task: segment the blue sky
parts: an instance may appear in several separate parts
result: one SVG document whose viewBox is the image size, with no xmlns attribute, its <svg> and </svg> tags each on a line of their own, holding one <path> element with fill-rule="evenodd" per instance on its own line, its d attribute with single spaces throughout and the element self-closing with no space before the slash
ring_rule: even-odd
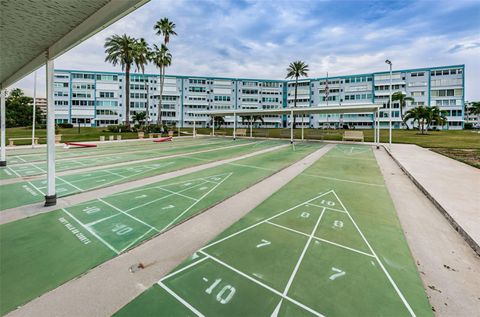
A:
<svg viewBox="0 0 480 317">
<path fill-rule="evenodd" d="M 121 70 L 105 63 L 103 45 L 105 38 L 113 34 L 128 34 L 135 37 L 143 37 L 150 43 L 158 43 L 162 40 L 153 32 L 154 22 L 163 17 L 167 17 L 176 23 L 178 36 L 171 39 L 169 46 L 173 56 L 173 63 L 166 74 L 283 79 L 289 62 L 301 59 L 310 65 L 310 77 L 324 76 L 328 70 L 330 76 L 381 71 L 386 70 L 385 58 L 392 60 L 395 69 L 401 69 L 459 64 L 466 64 L 466 100 L 480 100 L 480 0 L 418 1 L 367 1 L 237 0 L 152 0 L 147 4 L 76 47 L 56 60 L 54 67 L 64 69 L 119 71 Z M 32 75 L 18 83 L 28 94 L 32 89 Z M 154 66 L 146 66 L 149 73 L 158 73 Z M 43 82 L 38 85 L 42 91 L 44 86 Z"/>
</svg>

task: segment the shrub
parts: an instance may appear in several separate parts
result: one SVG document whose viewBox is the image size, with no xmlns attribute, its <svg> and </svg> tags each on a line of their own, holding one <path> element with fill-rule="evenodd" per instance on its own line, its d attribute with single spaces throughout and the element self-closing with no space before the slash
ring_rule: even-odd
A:
<svg viewBox="0 0 480 317">
<path fill-rule="evenodd" d="M 118 124 L 120 125 L 111 125 L 107 126 L 107 130 L 110 132 L 115 133 L 124 132 L 128 132 L 132 131 L 131 128 L 129 130 L 126 125 Z"/>
<path fill-rule="evenodd" d="M 69 123 L 59 123 L 58 126 L 60 128 L 72 128 L 74 127 L 73 124 Z"/>
<path fill-rule="evenodd" d="M 473 129 L 473 123 L 464 123 L 464 129 Z"/>
</svg>

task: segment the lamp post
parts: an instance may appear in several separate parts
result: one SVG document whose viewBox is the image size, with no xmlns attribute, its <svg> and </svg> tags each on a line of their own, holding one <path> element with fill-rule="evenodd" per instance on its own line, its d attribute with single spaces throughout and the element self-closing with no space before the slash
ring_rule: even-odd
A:
<svg viewBox="0 0 480 317">
<path fill-rule="evenodd" d="M 389 65 L 390 74 L 389 93 L 389 147 L 391 150 L 392 138 L 392 63 L 391 61 L 387 59 L 385 62 L 386 63 Z"/>
</svg>

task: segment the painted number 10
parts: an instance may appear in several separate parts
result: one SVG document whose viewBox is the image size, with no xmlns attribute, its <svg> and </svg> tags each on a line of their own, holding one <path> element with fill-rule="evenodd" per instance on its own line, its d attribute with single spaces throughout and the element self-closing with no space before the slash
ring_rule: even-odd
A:
<svg viewBox="0 0 480 317">
<path fill-rule="evenodd" d="M 216 300 L 222 304 L 227 304 L 233 297 L 236 291 L 234 287 L 230 285 L 227 285 L 222 288 L 218 292 L 216 296 Z M 223 279 L 216 279 L 212 285 L 204 291 L 208 294 L 211 294 L 218 285 L 222 280 Z"/>
</svg>

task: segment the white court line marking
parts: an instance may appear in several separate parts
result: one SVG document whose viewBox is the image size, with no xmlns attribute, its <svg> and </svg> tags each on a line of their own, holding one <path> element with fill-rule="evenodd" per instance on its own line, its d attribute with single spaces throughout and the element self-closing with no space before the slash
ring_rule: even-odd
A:
<svg viewBox="0 0 480 317">
<path fill-rule="evenodd" d="M 153 203 L 164 199 L 180 193 L 185 191 L 202 185 L 206 183 L 201 183 L 193 186 L 192 186 L 180 191 L 181 192 L 174 192 L 174 194 L 164 195 L 166 196 L 161 197 L 137 206 L 131 208 L 125 211 L 127 212 L 131 212 L 131 211 L 145 206 Z M 161 189 L 159 188 L 154 188 L 157 189 Z"/>
<path fill-rule="evenodd" d="M 124 176 L 120 174 L 107 170 L 104 170 L 104 172 L 108 173 L 115 176 L 119 177 L 123 179 L 130 177 L 133 177 L 131 176 Z"/>
<path fill-rule="evenodd" d="M 362 254 L 371 257 L 375 257 L 371 254 L 369 254 L 364 252 L 347 246 L 328 240 L 314 236 L 313 238 L 317 240 L 343 248 L 348 250 Z M 287 230 L 303 235 L 308 237 L 309 235 L 297 230 L 281 225 L 278 224 L 273 222 L 267 221 L 267 223 L 278 227 Z"/>
<path fill-rule="evenodd" d="M 91 229 L 92 228 L 87 227 L 75 217 L 71 214 L 64 208 L 61 209 L 73 219 L 82 227 L 95 237 L 110 249 L 118 255 L 120 252 L 113 247 L 113 246 L 108 243 Z"/>
<path fill-rule="evenodd" d="M 356 223 L 353 218 L 348 211 L 348 209 L 344 206 L 343 202 L 339 199 L 338 195 L 337 195 L 334 190 L 333 193 L 336 197 L 342 206 L 347 212 L 347 214 L 350 219 L 353 223 L 355 227 L 367 245 L 387 277 L 389 281 L 401 299 L 412 317 L 416 316 L 414 312 L 407 301 L 398 287 L 380 260 L 378 256 L 373 249 L 362 232 L 361 231 Z"/>
<path fill-rule="evenodd" d="M 43 192 L 31 182 L 26 182 L 30 185 L 42 195 L 45 195 L 45 193 Z M 45 188 L 47 188 L 46 186 Z"/>
<path fill-rule="evenodd" d="M 235 268 L 213 256 L 203 251 L 198 251 L 203 254 L 207 257 L 220 264 L 242 276 L 259 285 L 274 293 L 279 296 L 291 302 L 313 314 L 320 317 L 325 317 L 325 316 L 309 307 L 293 299 L 288 296 L 283 294 L 277 290 L 267 285 L 262 282 L 257 280 L 249 275 Z"/>
<path fill-rule="evenodd" d="M 325 207 L 321 213 L 311 233 L 308 238 L 308 239 L 300 256 L 289 279 L 285 288 L 283 292 L 283 295 L 287 295 L 288 292 L 299 268 L 309 246 L 321 220 L 325 211 Z"/>
<path fill-rule="evenodd" d="M 161 282 L 160 281 L 156 283 L 166 291 L 178 301 L 183 304 L 183 305 L 189 309 L 198 316 L 203 317 L 205 316 L 187 302 L 182 298 Z"/>
<path fill-rule="evenodd" d="M 319 205 L 315 204 L 314 204 L 310 202 L 311 203 L 305 204 L 308 206 L 314 206 L 320 208 L 327 208 L 331 210 L 343 213 L 346 213 L 346 211 L 342 210 L 329 207 Z"/>
<path fill-rule="evenodd" d="M 226 163 L 230 165 L 243 167 L 252 168 L 261 170 L 272 171 L 277 171 L 274 169 L 266 168 L 254 166 L 250 165 L 234 163 Z"/>
<path fill-rule="evenodd" d="M 272 311 L 271 317 L 278 317 L 278 314 L 280 310 L 281 306 L 281 305 L 283 302 L 283 297 L 278 304 L 273 312 Z"/>
<path fill-rule="evenodd" d="M 183 197 L 189 199 L 196 201 L 198 200 L 198 199 L 185 195 L 183 195 L 183 194 L 168 190 L 164 188 L 159 187 L 158 189 L 165 191 L 166 191 L 175 195 L 178 195 Z"/>
<path fill-rule="evenodd" d="M 67 181 L 64 179 L 58 176 L 56 178 L 62 181 L 68 185 L 72 186 L 73 187 L 81 192 L 85 191 L 84 190 L 76 186 L 68 181 Z"/>
<path fill-rule="evenodd" d="M 185 270 L 189 269 L 189 268 L 198 264 L 208 259 L 208 257 L 204 257 L 182 268 L 167 275 L 162 278 L 161 278 L 159 282 L 161 282 L 167 279 L 180 273 Z"/>
<path fill-rule="evenodd" d="M 330 155 L 327 157 L 332 158 L 346 159 L 355 160 L 363 160 L 372 161 L 376 161 L 376 159 L 364 158 L 355 157 L 341 156 L 334 155 Z"/>
<path fill-rule="evenodd" d="M 253 228 L 261 224 L 271 220 L 284 214 L 301 206 L 309 203 L 314 200 L 319 198 L 332 192 L 332 190 L 329 191 L 321 194 L 313 198 L 299 204 L 286 210 L 280 212 L 266 219 L 265 219 L 238 231 L 223 238 L 213 242 L 201 248 L 200 250 L 203 250 L 209 247 L 217 244 L 237 235 Z"/>
<path fill-rule="evenodd" d="M 18 156 L 13 156 L 16 158 L 20 160 L 21 160 L 21 161 L 26 163 L 27 161 L 26 160 L 22 158 L 17 155 Z"/>
<path fill-rule="evenodd" d="M 233 174 L 233 173 L 234 172 L 230 173 L 221 181 L 213 187 L 203 195 L 195 202 L 186 209 L 181 213 L 166 226 L 161 230 L 162 232 L 164 231 L 173 224 L 182 216 L 192 208 L 210 193 L 214 190 L 226 180 Z"/>
<path fill-rule="evenodd" d="M 347 182 L 351 183 L 358 184 L 373 186 L 381 187 L 385 187 L 385 185 L 381 184 L 370 183 L 366 182 L 357 181 L 342 179 L 331 177 L 313 174 L 305 173 L 299 174 L 304 176 L 320 178 L 332 180 L 336 181 Z"/>
<path fill-rule="evenodd" d="M 116 210 L 133 219 L 158 232 L 159 232 L 159 230 L 153 226 L 131 215 L 117 207 L 105 201 L 101 198 L 96 199 Z"/>
<path fill-rule="evenodd" d="M 154 229 L 152 228 L 150 229 L 144 233 L 144 234 L 137 238 L 125 247 L 124 248 L 120 250 L 120 253 L 124 252 L 126 250 L 137 242 L 144 237 L 150 232 Z"/>
<path fill-rule="evenodd" d="M 9 166 L 7 166 L 8 171 L 9 170 L 19 177 L 24 177 L 18 173 Z"/>
<path fill-rule="evenodd" d="M 118 214 L 111 215 L 97 220 L 89 223 L 85 224 L 85 226 L 90 227 L 104 221 L 112 218 L 122 214 L 123 213 L 116 213 Z"/>
</svg>

